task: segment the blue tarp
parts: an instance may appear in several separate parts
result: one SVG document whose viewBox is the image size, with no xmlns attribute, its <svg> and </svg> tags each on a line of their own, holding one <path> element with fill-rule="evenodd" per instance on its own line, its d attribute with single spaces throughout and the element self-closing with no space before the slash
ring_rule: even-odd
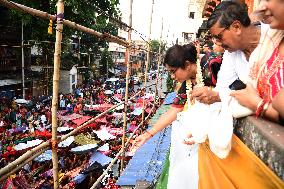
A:
<svg viewBox="0 0 284 189">
<path fill-rule="evenodd" d="M 172 93 L 167 94 L 166 98 L 164 99 L 164 103 L 162 104 L 169 105 L 167 104 L 172 104 L 174 100 L 174 98 L 175 98 L 177 93 L 176 92 L 172 92 Z"/>
<path fill-rule="evenodd" d="M 165 162 L 169 151 L 170 145 L 170 139 L 171 127 L 168 127 L 156 135 L 148 141 L 140 148 L 137 151 L 133 157 L 129 162 L 126 168 L 123 173 L 119 178 L 116 184 L 120 186 L 135 186 L 138 180 L 142 180 L 147 181 L 151 183 L 156 183 L 156 182 L 161 174 Z M 157 111 L 156 115 L 151 119 L 157 119 L 163 112 L 159 112 Z M 163 106 L 159 107 L 165 111 L 169 108 L 165 108 L 165 105 L 162 105 Z M 156 116 L 157 118 L 153 118 Z"/>
<path fill-rule="evenodd" d="M 108 164 L 109 164 L 112 160 L 113 159 L 105 155 L 100 152 L 96 151 L 97 152 L 94 152 L 91 156 L 89 160 L 89 164 L 90 166 L 96 161 L 102 165 L 103 166 L 107 165 Z"/>
<path fill-rule="evenodd" d="M 112 158 L 109 157 L 101 153 L 102 152 L 95 151 L 91 156 L 88 163 L 90 167 L 95 161 L 99 163 L 103 166 L 104 166 L 108 164 L 112 161 Z M 87 174 L 80 174 L 82 173 L 79 174 L 75 177 L 74 177 L 73 181 L 77 184 L 81 183 L 87 176 Z"/>
<path fill-rule="evenodd" d="M 79 174 L 75 177 L 74 177 L 73 181 L 77 184 L 79 184 L 84 181 L 84 179 L 88 176 L 85 174 Z"/>
<path fill-rule="evenodd" d="M 46 151 L 42 154 L 34 159 L 35 161 L 40 162 L 48 161 L 52 159 L 52 150 L 48 150 Z"/>
</svg>

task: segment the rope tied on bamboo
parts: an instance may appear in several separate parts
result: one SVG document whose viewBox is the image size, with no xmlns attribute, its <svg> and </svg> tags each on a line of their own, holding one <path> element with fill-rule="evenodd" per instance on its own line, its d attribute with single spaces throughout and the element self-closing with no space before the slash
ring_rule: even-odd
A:
<svg viewBox="0 0 284 189">
<path fill-rule="evenodd" d="M 64 13 L 61 13 L 56 15 L 55 14 L 56 18 L 55 20 L 59 21 L 63 21 L 64 17 Z"/>
<path fill-rule="evenodd" d="M 58 141 L 56 140 L 51 140 L 51 141 L 50 145 L 51 143 L 51 148 L 54 150 L 58 150 Z"/>
</svg>

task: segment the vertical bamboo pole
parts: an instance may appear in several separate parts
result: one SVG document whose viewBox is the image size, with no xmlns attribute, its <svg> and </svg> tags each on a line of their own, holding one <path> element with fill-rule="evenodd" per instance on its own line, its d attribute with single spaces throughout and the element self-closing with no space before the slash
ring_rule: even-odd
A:
<svg viewBox="0 0 284 189">
<path fill-rule="evenodd" d="M 156 98 L 158 94 L 158 84 L 160 75 L 160 71 L 161 57 L 161 51 L 162 41 L 163 25 L 163 18 L 162 20 L 162 24 L 161 28 L 160 41 L 159 49 L 159 53 L 158 56 L 159 54 L 158 61 L 158 68 L 156 80 L 155 95 L 155 101 L 156 103 Z"/>
<path fill-rule="evenodd" d="M 63 27 L 64 4 L 64 0 L 58 0 L 57 5 L 57 13 L 56 40 L 55 44 L 54 61 L 54 67 L 53 84 L 53 88 L 52 109 L 52 155 L 53 169 L 54 189 L 58 189 L 59 188 L 58 169 L 58 158 L 57 149 L 58 145 L 57 132 L 57 117 L 58 99 L 59 83 L 60 73 L 60 69 L 61 59 L 60 61 L 61 53 L 61 46 Z"/>
<path fill-rule="evenodd" d="M 25 99 L 25 73 L 24 68 L 25 70 L 24 53 L 24 27 L 23 18 L 21 24 L 22 28 L 21 29 L 21 37 L 22 41 L 21 44 L 22 62 L 22 95 L 23 97 L 21 98 Z"/>
<path fill-rule="evenodd" d="M 120 175 L 122 172 L 124 167 L 125 147 L 125 139 L 126 135 L 125 135 L 127 124 L 127 107 L 128 99 L 129 85 L 130 67 L 130 54 L 131 46 L 128 46 L 126 50 L 125 56 L 126 60 L 127 67 L 126 82 L 125 98 L 124 109 L 124 120 L 123 129 L 122 146 L 122 155 L 120 170 Z M 132 27 L 132 10 L 133 0 L 130 0 L 130 7 L 129 24 L 130 28 L 129 27 L 128 34 L 128 43 L 131 44 L 131 35 L 132 29 L 129 29 Z"/>
<path fill-rule="evenodd" d="M 150 56 L 151 48 L 150 44 L 151 40 L 151 34 L 152 20 L 153 12 L 154 0 L 152 0 L 152 4 L 151 11 L 149 27 L 148 45 L 147 50 L 147 59 L 145 72 L 144 83 L 144 88 L 146 93 L 147 81 L 148 73 L 148 69 L 150 61 Z M 144 124 L 145 114 L 145 98 L 143 98 L 143 103 L 142 120 L 142 125 Z M 144 95 L 145 97 L 145 94 Z"/>
</svg>

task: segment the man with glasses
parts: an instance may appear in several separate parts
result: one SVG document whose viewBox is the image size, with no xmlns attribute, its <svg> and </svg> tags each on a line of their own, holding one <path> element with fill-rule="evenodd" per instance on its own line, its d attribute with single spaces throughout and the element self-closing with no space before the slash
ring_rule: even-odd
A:
<svg viewBox="0 0 284 189">
<path fill-rule="evenodd" d="M 227 96 L 229 92 L 229 85 L 233 83 L 235 80 L 239 79 L 246 82 L 249 72 L 249 59 L 257 57 L 254 50 L 259 47 L 263 38 L 269 28 L 269 26 L 265 24 L 255 23 L 251 23 L 247 10 L 246 4 L 241 3 L 234 1 L 223 1 L 217 6 L 208 20 L 207 25 L 215 43 L 222 46 L 226 50 L 223 56 L 222 65 L 218 74 L 216 89 L 211 91 L 205 87 L 196 89 L 192 91 L 192 98 L 195 98 L 203 103 L 210 104 L 221 101 L 219 94 L 219 92 L 224 92 Z"/>
<path fill-rule="evenodd" d="M 219 93 L 222 98 L 230 94 L 229 85 L 239 78 L 246 83 L 249 72 L 249 63 L 254 63 L 258 59 L 257 49 L 261 47 L 264 39 L 269 29 L 268 25 L 251 23 L 247 10 L 247 5 L 234 1 L 222 1 L 216 8 L 208 20 L 208 27 L 212 35 L 215 39 L 217 43 L 221 44 L 226 50 L 223 56 L 223 60 L 221 68 L 218 74 L 218 79 L 215 91 L 211 91 L 206 88 L 192 91 L 192 96 L 201 101 L 206 100 L 211 95 L 220 101 Z M 225 160 L 217 158 L 210 152 L 208 143 L 202 143 L 199 147 L 199 178 L 199 189 L 212 188 L 228 188 L 232 189 L 259 188 L 280 188 L 270 179 L 271 175 L 268 174 L 269 168 L 264 166 L 260 166 L 256 160 L 257 159 L 235 135 L 231 142 L 232 146 L 231 151 Z M 207 103 L 214 103 L 214 101 L 207 101 Z"/>
</svg>

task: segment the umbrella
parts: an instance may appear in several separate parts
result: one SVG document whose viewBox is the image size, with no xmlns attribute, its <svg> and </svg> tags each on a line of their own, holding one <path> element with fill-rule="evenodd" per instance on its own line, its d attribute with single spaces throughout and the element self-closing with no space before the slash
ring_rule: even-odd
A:
<svg viewBox="0 0 284 189">
<path fill-rule="evenodd" d="M 74 153 L 78 153 L 79 154 L 88 152 L 96 148 L 97 148 L 98 145 L 96 144 L 88 144 L 80 146 L 79 146 L 71 149 L 70 151 Z"/>
<path fill-rule="evenodd" d="M 103 141 L 113 139 L 115 139 L 115 136 L 111 135 L 107 130 L 106 128 L 102 128 L 102 129 L 97 131 L 93 131 L 98 137 L 99 138 Z"/>
<path fill-rule="evenodd" d="M 52 150 L 48 150 L 46 151 L 42 154 L 34 159 L 35 161 L 40 162 L 48 161 L 52 159 Z"/>
<path fill-rule="evenodd" d="M 70 146 L 73 142 L 74 140 L 74 136 L 71 136 L 69 137 L 65 140 L 59 143 L 58 146 L 61 147 L 66 147 Z"/>
</svg>

